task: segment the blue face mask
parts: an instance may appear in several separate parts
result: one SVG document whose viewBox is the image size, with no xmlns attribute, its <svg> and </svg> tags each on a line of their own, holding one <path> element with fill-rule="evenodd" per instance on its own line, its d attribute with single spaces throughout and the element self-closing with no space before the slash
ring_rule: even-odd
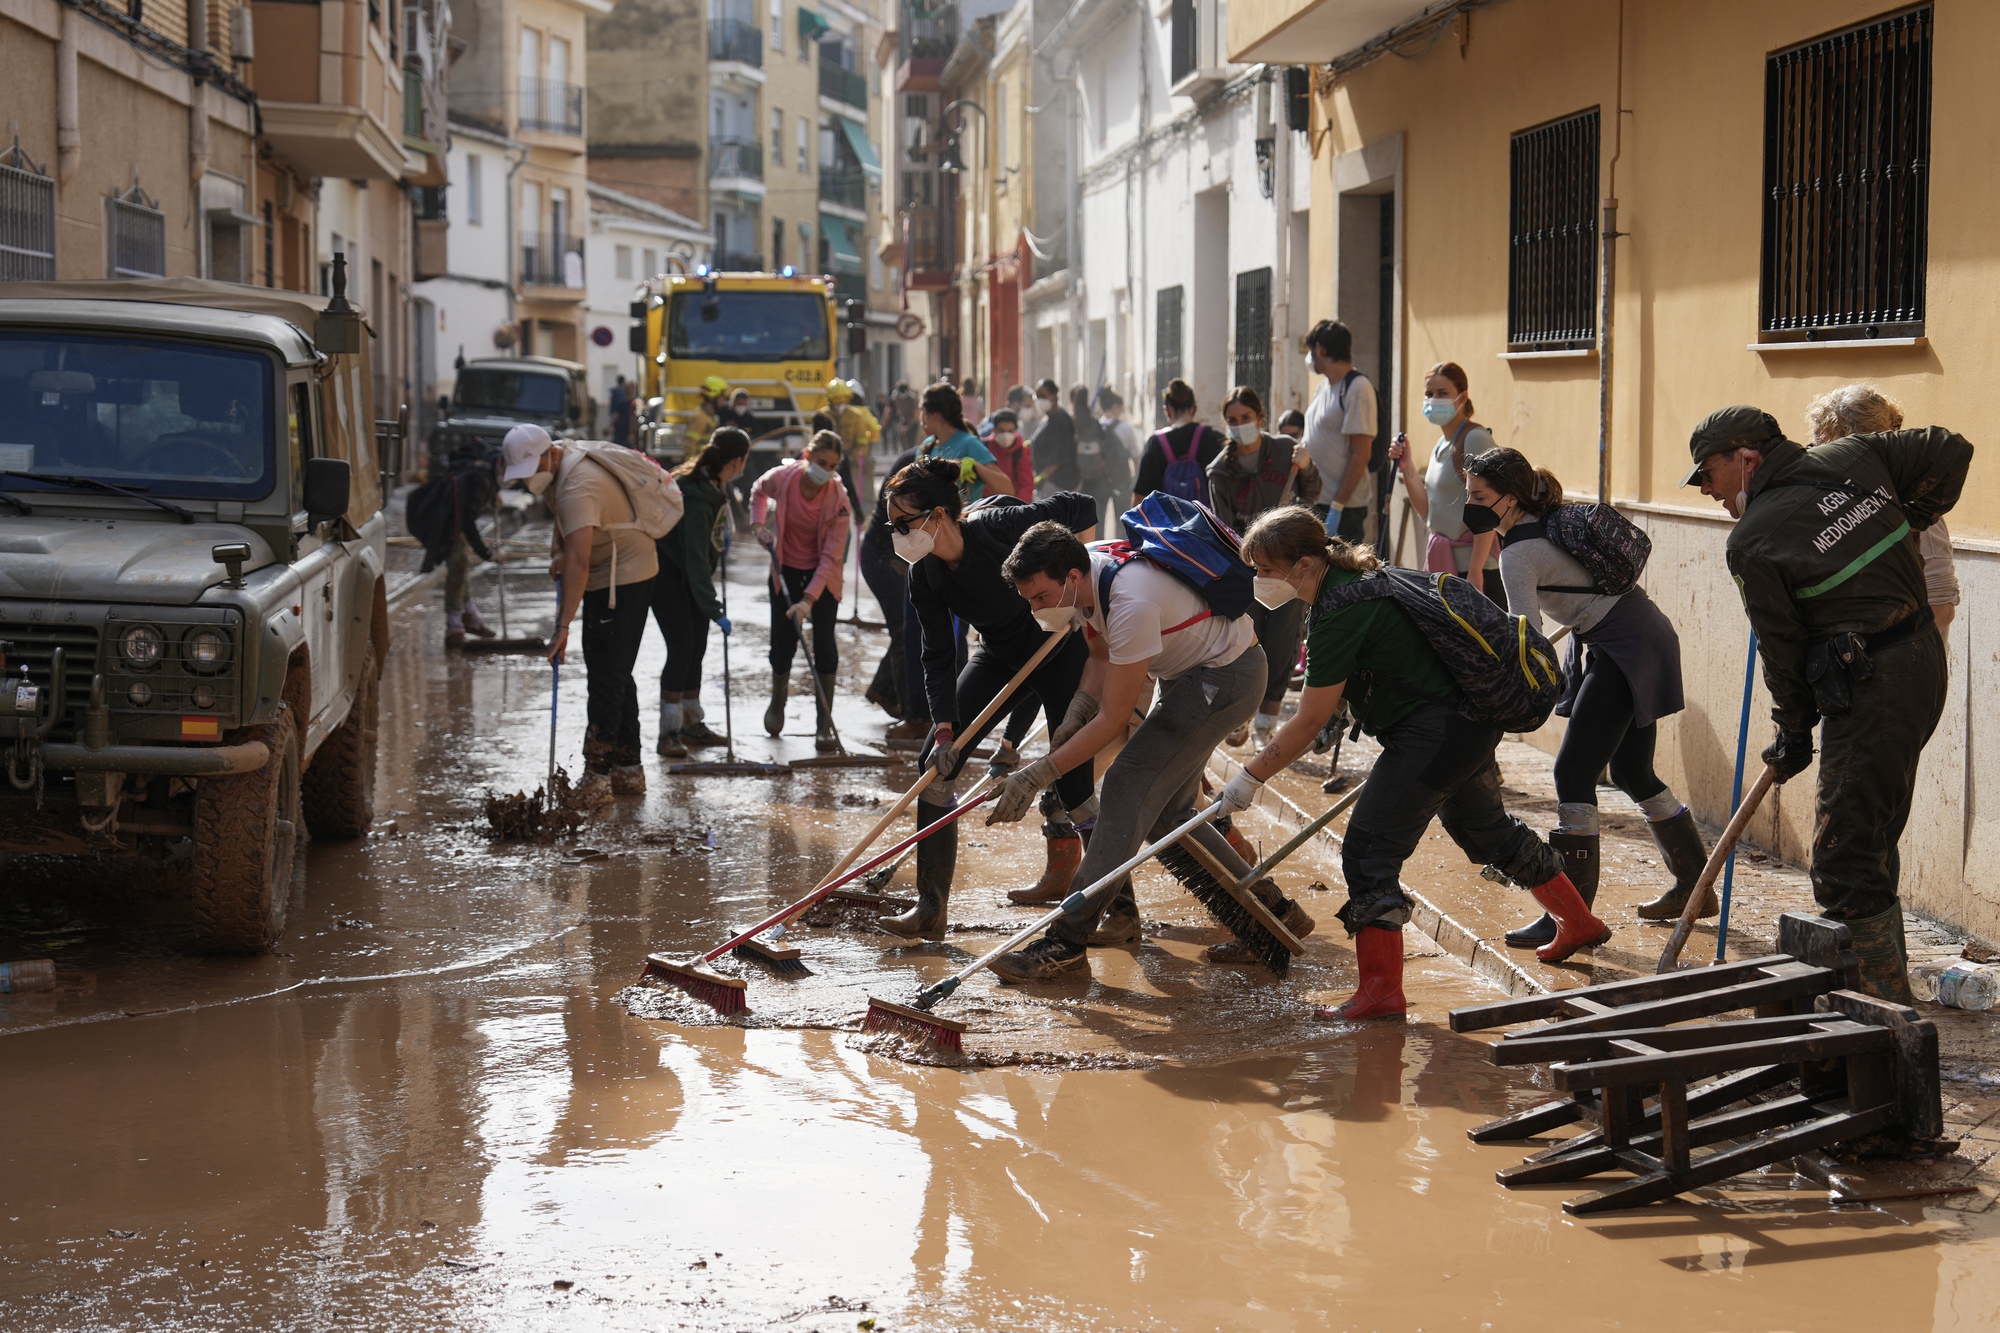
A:
<svg viewBox="0 0 2000 1333">
<path fill-rule="evenodd" d="M 1426 420 L 1432 424 L 1441 427 L 1446 425 L 1459 413 L 1455 399 L 1427 397 L 1423 404 L 1422 413 Z"/>
<path fill-rule="evenodd" d="M 809 479 L 816 485 L 823 485 L 834 478 L 835 473 L 819 466 L 815 463 L 808 462 L 806 471 Z"/>
</svg>

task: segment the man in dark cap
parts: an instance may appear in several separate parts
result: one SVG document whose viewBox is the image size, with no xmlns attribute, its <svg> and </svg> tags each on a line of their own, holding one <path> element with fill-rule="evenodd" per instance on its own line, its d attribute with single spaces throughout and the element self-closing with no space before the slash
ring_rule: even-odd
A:
<svg viewBox="0 0 2000 1333">
<path fill-rule="evenodd" d="M 1915 536 L 1956 504 L 1973 451 L 1963 437 L 1937 427 L 1851 436 L 1808 450 L 1786 439 L 1773 417 L 1755 407 L 1733 406 L 1709 414 L 1690 437 L 1693 467 L 1685 478 L 1739 520 L 1727 543 L 1727 559 L 1758 641 L 1778 736 L 1762 755 L 1781 783 L 1805 770 L 1813 758 L 1814 727 L 1824 721 L 1810 876 L 1822 915 L 1844 922 L 1853 934 L 1864 989 L 1881 998 L 1910 1003 L 1898 881 L 1898 842 L 1910 812 L 1917 762 L 1940 717 L 1948 678 L 1943 643 L 1931 615 Z"/>
</svg>

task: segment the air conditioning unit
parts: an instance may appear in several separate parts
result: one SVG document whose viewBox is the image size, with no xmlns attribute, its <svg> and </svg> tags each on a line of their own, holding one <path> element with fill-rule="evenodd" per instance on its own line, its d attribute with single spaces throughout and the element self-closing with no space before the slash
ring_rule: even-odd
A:
<svg viewBox="0 0 2000 1333">
<path fill-rule="evenodd" d="M 1200 97 L 1224 83 L 1229 76 L 1226 48 L 1226 0 L 1172 0 L 1170 12 L 1170 91 L 1177 96 Z"/>
</svg>

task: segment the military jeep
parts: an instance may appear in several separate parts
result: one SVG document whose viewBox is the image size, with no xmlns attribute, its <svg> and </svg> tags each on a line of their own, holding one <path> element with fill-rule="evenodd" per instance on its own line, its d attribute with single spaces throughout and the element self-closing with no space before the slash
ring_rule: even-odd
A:
<svg viewBox="0 0 2000 1333">
<path fill-rule="evenodd" d="M 305 836 L 357 838 L 372 824 L 379 679 L 388 646 L 383 491 L 400 445 L 393 430 L 378 442 L 365 322 L 346 301 L 339 257 L 332 299 L 190 279 L 0 285 L 0 730 L 0 859 L 26 853 L 185 858 L 191 866 L 196 937 L 212 952 L 262 952 L 280 939 Z"/>
<path fill-rule="evenodd" d="M 433 476 L 453 456 L 496 455 L 507 432 L 518 424 L 543 426 L 555 439 L 590 438 L 593 428 L 594 404 L 588 392 L 586 367 L 579 363 L 543 356 L 467 360 L 462 356 L 456 361 L 456 385 L 426 443 Z"/>
</svg>

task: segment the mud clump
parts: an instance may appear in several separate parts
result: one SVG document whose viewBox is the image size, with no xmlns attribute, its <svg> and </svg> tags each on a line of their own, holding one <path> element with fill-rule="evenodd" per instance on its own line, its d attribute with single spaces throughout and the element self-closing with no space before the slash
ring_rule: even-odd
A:
<svg viewBox="0 0 2000 1333">
<path fill-rule="evenodd" d="M 489 791 L 485 797 L 483 809 L 493 839 L 497 841 L 528 841 L 551 842 L 560 837 L 574 834 L 591 811 L 578 796 L 564 768 L 557 768 L 551 783 L 530 793 L 496 795 Z"/>
</svg>

